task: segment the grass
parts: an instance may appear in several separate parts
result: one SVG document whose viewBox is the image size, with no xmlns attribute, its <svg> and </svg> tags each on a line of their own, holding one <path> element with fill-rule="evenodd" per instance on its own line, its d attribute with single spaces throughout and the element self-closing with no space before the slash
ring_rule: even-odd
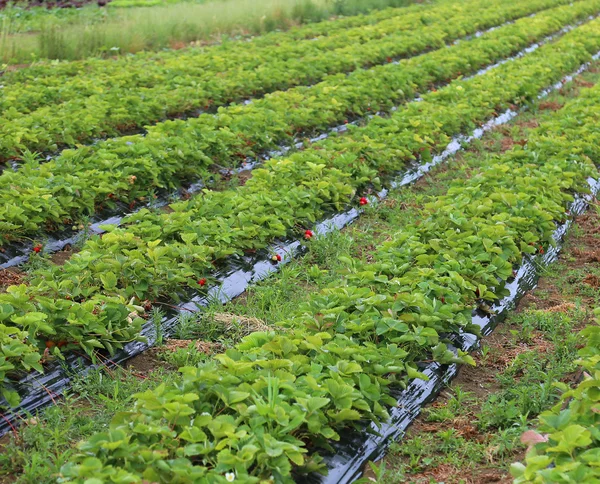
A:
<svg viewBox="0 0 600 484">
<path fill-rule="evenodd" d="M 25 20 L 13 13 L 6 13 L 0 15 L 0 61 L 11 63 L 26 63 L 41 59 L 55 59 L 72 60 L 90 57 L 122 54 L 165 48 L 179 48 L 196 41 L 213 41 L 222 36 L 253 35 L 280 29 L 284 30 L 299 24 L 323 20 L 335 15 L 351 15 L 392 6 L 402 6 L 410 4 L 413 0 L 215 0 L 204 3 L 185 2 L 149 7 L 135 7 L 123 9 L 110 8 L 102 10 L 93 5 L 85 7 L 76 15 L 50 13 L 29 15 Z"/>
<path fill-rule="evenodd" d="M 154 388 L 161 383 L 167 383 L 175 378 L 177 374 L 158 369 L 144 379 L 127 370 L 119 370 L 110 374 L 100 371 L 96 371 L 74 381 L 72 392 L 58 405 L 46 409 L 39 418 L 32 417 L 22 424 L 17 438 L 12 438 L 4 445 L 0 455 L 0 469 L 6 474 L 11 476 L 8 482 L 35 483 L 39 484 L 54 483 L 60 468 L 75 452 L 74 443 L 107 427 L 115 412 L 126 409 L 133 394 Z M 18 475 L 12 474 L 18 469 Z"/>
</svg>

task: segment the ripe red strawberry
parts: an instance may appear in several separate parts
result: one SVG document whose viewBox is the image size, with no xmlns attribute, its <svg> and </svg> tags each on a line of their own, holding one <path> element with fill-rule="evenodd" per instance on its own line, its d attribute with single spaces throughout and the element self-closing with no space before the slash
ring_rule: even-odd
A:
<svg viewBox="0 0 600 484">
<path fill-rule="evenodd" d="M 539 248 L 539 252 L 540 254 L 544 254 L 545 251 L 544 250 L 543 246 L 540 246 Z"/>
<path fill-rule="evenodd" d="M 36 253 L 40 253 L 42 249 L 42 246 L 41 245 L 37 245 L 33 247 L 33 251 Z"/>
<path fill-rule="evenodd" d="M 272 260 L 275 262 L 280 262 L 282 259 L 281 255 L 277 254 L 272 256 Z"/>
<path fill-rule="evenodd" d="M 387 57 L 387 62 L 390 63 L 391 63 L 393 59 L 391 57 Z"/>
<path fill-rule="evenodd" d="M 365 197 L 361 197 L 359 201 L 359 203 L 362 207 L 363 206 L 369 203 L 367 198 Z"/>
<path fill-rule="evenodd" d="M 203 286 L 207 283 L 207 282 L 206 278 L 202 278 L 198 280 L 198 285 Z"/>
<path fill-rule="evenodd" d="M 310 230 L 306 230 L 304 234 L 304 237 L 307 239 L 311 239 L 313 236 L 314 235 L 312 231 Z"/>
</svg>

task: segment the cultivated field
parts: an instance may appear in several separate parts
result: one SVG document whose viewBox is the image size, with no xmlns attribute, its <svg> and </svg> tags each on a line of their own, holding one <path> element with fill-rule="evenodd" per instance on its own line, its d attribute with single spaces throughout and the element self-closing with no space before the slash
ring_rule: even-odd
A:
<svg viewBox="0 0 600 484">
<path fill-rule="evenodd" d="M 42 63 L 7 69 L 0 78 L 0 363 L 3 439 L 0 468 L 10 482 L 160 483 L 281 482 L 490 482 L 514 478 L 518 483 L 595 482 L 600 480 L 600 333 L 593 310 L 600 307 L 600 232 L 595 198 L 600 160 L 600 0 L 442 0 L 331 19 L 222 43 L 116 57 Z M 555 284 L 553 304 L 534 298 Z M 442 392 L 441 397 L 404 433 L 426 403 Z M 515 307 L 541 276 L 541 288 Z M 558 262 L 572 267 L 555 270 L 565 240 L 567 257 Z M 583 245 L 571 247 L 569 232 Z M 444 389 L 462 366 L 454 386 Z"/>
</svg>

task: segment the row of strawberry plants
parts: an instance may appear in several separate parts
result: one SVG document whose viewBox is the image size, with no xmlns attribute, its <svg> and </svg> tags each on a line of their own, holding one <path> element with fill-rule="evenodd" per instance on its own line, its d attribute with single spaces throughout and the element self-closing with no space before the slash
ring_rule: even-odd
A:
<svg viewBox="0 0 600 484">
<path fill-rule="evenodd" d="M 450 3 L 446 1 L 437 2 L 398 8 L 390 8 L 363 15 L 358 15 L 296 26 L 284 32 L 274 31 L 234 43 L 242 48 L 246 48 L 244 44 L 250 43 L 259 47 L 275 47 L 280 43 L 294 40 L 299 42 L 325 36 L 336 36 L 340 31 L 373 26 L 381 22 L 401 16 L 407 17 L 407 24 L 398 28 L 412 28 L 436 18 L 435 13 L 430 13 L 437 5 Z M 11 84 L 29 81 L 37 78 L 42 81 L 47 77 L 52 77 L 59 75 L 68 77 L 78 75 L 91 66 L 96 64 L 99 59 L 93 58 L 84 60 L 63 62 L 55 61 L 34 63 L 27 69 L 4 73 L 4 78 Z M 168 50 L 163 52 L 139 52 L 130 57 L 142 57 L 159 59 L 176 55 L 176 53 Z M 207 48 L 224 48 L 218 44 L 214 46 L 208 46 Z M 224 43 L 233 43 L 226 39 Z M 180 55 L 186 51 L 179 50 Z M 114 59 L 118 61 L 123 61 L 123 59 Z"/>
<path fill-rule="evenodd" d="M 325 36 L 311 40 L 297 41 L 280 33 L 277 45 L 256 46 L 256 42 L 230 42 L 219 46 L 181 51 L 140 54 L 113 61 L 96 59 L 65 64 L 36 66 L 7 76 L 3 79 L 4 87 L 0 92 L 0 107 L 4 116 L 13 119 L 38 107 L 99 94 L 108 88 L 149 88 L 160 84 L 181 85 L 191 85 L 192 80 L 204 82 L 218 74 L 242 67 L 246 71 L 277 61 L 300 58 L 343 48 L 353 43 L 362 44 L 393 34 L 420 30 L 429 25 L 442 25 L 444 19 L 452 20 L 463 12 L 463 7 L 455 8 L 447 4 L 406 15 L 402 9 L 398 9 L 397 15 L 377 24 L 335 31 Z M 497 0 L 470 0 L 464 5 L 481 8 L 490 5 L 496 7 L 502 4 Z M 31 83 L 35 83 L 36 90 L 31 89 Z M 349 70 L 354 66 L 346 66 Z"/>
<path fill-rule="evenodd" d="M 365 127 L 355 129 L 350 135 L 328 140 L 289 158 L 269 160 L 242 188 L 223 192 L 209 192 L 188 202 L 171 205 L 171 213 L 155 214 L 144 211 L 132 217 L 125 228 L 111 230 L 101 238 L 93 237 L 63 266 L 51 266 L 33 271 L 28 285 L 13 286 L 0 296 L 0 318 L 3 343 L 0 357 L 3 382 L 16 370 L 37 366 L 46 345 L 58 357 L 62 349 L 80 348 L 91 354 L 98 348 L 112 350 L 137 337 L 143 320 L 137 315 L 141 308 L 133 302 L 163 296 L 176 297 L 185 288 L 202 289 L 216 262 L 249 249 L 264 247 L 276 237 L 286 235 L 300 224 L 308 224 L 332 210 L 344 207 L 364 183 L 378 183 L 378 176 L 396 170 L 419 154 L 443 147 L 452 135 L 469 129 L 511 103 L 522 103 L 536 96 L 537 91 L 591 58 L 591 53 L 600 50 L 600 20 L 572 31 L 555 43 L 546 45 L 534 53 L 475 78 L 454 83 L 411 104 L 388 119 L 378 118 Z M 14 403 L 17 396 L 5 391 L 5 395 Z"/>
<path fill-rule="evenodd" d="M 259 52 L 250 51 L 248 55 L 253 61 L 242 61 L 229 54 L 214 56 L 215 64 L 213 69 L 201 62 L 211 56 L 196 54 L 200 61 L 178 57 L 166 62 L 127 68 L 125 75 L 115 73 L 105 77 L 107 85 L 95 81 L 96 73 L 76 79 L 73 91 L 78 96 L 66 102 L 47 105 L 26 115 L 14 108 L 5 109 L 0 124 L 0 157 L 19 156 L 25 149 L 46 151 L 65 146 L 72 146 L 100 137 L 116 135 L 177 114 L 192 112 L 196 109 L 222 105 L 237 100 L 299 85 L 311 84 L 331 74 L 353 71 L 362 65 L 379 64 L 389 58 L 408 55 L 443 46 L 445 41 L 453 40 L 469 32 L 538 10 L 540 5 L 564 3 L 564 0 L 535 0 L 531 4 L 502 6 L 483 10 L 471 8 L 457 17 L 410 32 L 399 32 L 366 43 L 350 42 L 347 46 L 328 52 L 317 51 L 298 57 L 285 55 L 281 60 L 273 53 L 285 50 L 284 46 Z M 142 80 L 147 75 L 153 79 L 148 87 L 130 87 L 127 79 Z M 31 85 L 20 85 L 21 92 L 32 92 Z M 11 98 L 20 105 L 22 96 L 13 94 Z M 81 97 L 80 81 L 88 87 Z M 59 92 L 68 91 L 62 84 Z M 501 5 L 504 0 L 491 0 Z M 37 87 L 33 92 L 43 92 Z"/>
<path fill-rule="evenodd" d="M 556 382 L 556 386 L 564 391 L 561 401 L 549 411 L 540 414 L 539 432 L 543 432 L 539 441 L 526 455 L 525 464 L 517 463 L 511 467 L 511 472 L 515 478 L 515 484 L 534 483 L 541 484 L 563 482 L 573 482 L 590 483 L 600 481 L 600 396 L 600 308 L 595 311 L 598 318 L 597 323 L 586 328 L 581 332 L 587 343 L 579 352 L 580 358 L 579 362 L 584 376 L 583 381 L 571 390 L 563 382 Z"/>
<path fill-rule="evenodd" d="M 406 226 L 374 254 L 373 264 L 350 260 L 340 284 L 308 297 L 306 303 L 277 326 L 287 330 L 256 333 L 208 363 L 181 369 L 181 381 L 139 394 L 131 411 L 118 414 L 107 431 L 94 435 L 80 445 L 81 455 L 62 469 L 62 482 L 81 482 L 90 476 L 109 482 L 225 482 L 232 477 L 243 482 L 293 482 L 291 474 L 324 469 L 315 451 L 340 438 L 340 429 L 364 426 L 364 420 L 378 422 L 388 417 L 385 406 L 397 404 L 389 395 L 390 386 L 403 386 L 410 378 L 423 378 L 414 363 L 426 355 L 442 362 L 471 360 L 460 352 L 456 358 L 440 340 L 440 333 L 476 330 L 471 323 L 471 313 L 478 300 L 492 301 L 505 292 L 504 285 L 524 256 L 551 242 L 556 221 L 562 221 L 574 192 L 587 189 L 586 177 L 597 172 L 588 155 L 600 160 L 600 145 L 589 143 L 582 154 L 579 141 L 595 131 L 596 116 L 572 117 L 573 112 L 581 113 L 576 102 L 556 114 L 530 136 L 527 149 L 519 147 L 489 160 L 487 166 L 468 180 L 454 183 L 446 194 L 425 206 L 422 223 Z M 592 106 L 600 100 L 600 88 L 591 95 L 582 100 Z"/>
<path fill-rule="evenodd" d="M 152 60 L 160 63 L 178 58 L 190 59 L 202 52 L 207 59 L 197 61 L 215 63 L 214 56 L 246 55 L 247 51 L 261 52 L 266 48 L 272 49 L 274 56 L 281 58 L 304 55 L 308 44 L 316 44 L 318 49 L 327 50 L 343 47 L 348 40 L 363 42 L 381 37 L 397 31 L 417 30 L 431 24 L 440 24 L 444 18 L 450 19 L 457 16 L 457 12 L 463 12 L 463 6 L 484 8 L 501 6 L 498 0 L 469 0 L 460 5 L 448 0 L 414 8 L 401 8 L 388 10 L 384 19 L 379 14 L 317 23 L 282 33 L 273 33 L 254 38 L 252 41 L 230 42 L 215 46 L 209 46 L 202 49 L 192 49 L 173 51 L 139 53 L 116 61 L 108 61 L 100 59 L 89 59 L 81 61 L 33 65 L 27 69 L 5 73 L 3 80 L 5 88 L 16 84 L 36 80 L 42 85 L 55 88 L 60 86 L 60 81 L 95 71 L 112 75 L 131 62 L 140 62 Z M 292 42 L 296 47 L 292 50 L 278 50 L 279 47 L 292 48 Z M 355 25 L 348 25 L 348 20 L 356 20 Z M 547 8 L 559 3 L 547 3 Z M 230 62 L 227 58 L 221 62 Z M 242 56 L 236 60 L 244 60 Z"/>
<path fill-rule="evenodd" d="M 309 88 L 300 88 L 271 95 L 250 105 L 222 109 L 217 116 L 203 115 L 196 119 L 166 122 L 151 128 L 147 136 L 139 135 L 110 140 L 76 150 L 67 150 L 54 160 L 44 163 L 33 159 L 15 172 L 5 171 L 0 177 L 0 241 L 7 241 L 34 234 L 44 227 L 60 226 L 94 212 L 99 204 L 109 208 L 117 201 L 131 203 L 148 198 L 153 189 L 178 187 L 183 180 L 198 178 L 207 174 L 207 169 L 214 164 L 232 166 L 241 158 L 254 157 L 282 142 L 291 142 L 294 132 L 323 128 L 347 117 L 380 110 L 389 111 L 395 102 L 411 99 L 417 89 L 426 89 L 436 82 L 442 82 L 503 58 L 565 25 L 599 11 L 600 0 L 593 0 L 551 10 L 490 32 L 476 39 L 426 54 L 420 57 L 378 67 L 368 71 L 358 71 L 345 78 L 335 77 Z"/>
</svg>

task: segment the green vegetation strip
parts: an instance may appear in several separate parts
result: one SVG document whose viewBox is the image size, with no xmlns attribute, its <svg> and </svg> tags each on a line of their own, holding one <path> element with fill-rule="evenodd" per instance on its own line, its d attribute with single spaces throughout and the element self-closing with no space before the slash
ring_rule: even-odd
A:
<svg viewBox="0 0 600 484">
<path fill-rule="evenodd" d="M 600 319 L 596 319 L 598 324 L 589 326 L 580 333 L 586 338 L 586 345 L 579 351 L 580 359 L 576 362 L 581 365 L 584 380 L 574 389 L 570 389 L 563 383 L 558 382 L 554 385 L 564 392 L 561 401 L 550 410 L 541 414 L 539 431 L 543 433 L 539 437 L 538 443 L 527 453 L 525 464 L 516 463 L 510 468 L 516 484 L 529 483 L 596 482 L 600 481 L 600 389 Z M 596 309 L 596 315 L 600 316 L 600 309 Z"/>
<path fill-rule="evenodd" d="M 595 124 L 600 88 L 588 90 L 531 133 L 526 148 L 518 147 L 490 160 L 487 166 L 467 180 L 454 183 L 447 193 L 425 207 L 429 216 L 418 224 L 406 226 L 374 253 L 374 264 L 348 259 L 348 272 L 339 287 L 324 289 L 278 325 L 286 330 L 251 334 L 235 347 L 208 363 L 181 369 L 182 381 L 139 394 L 132 410 L 116 415 L 109 429 L 80 444 L 81 456 L 62 469 L 64 483 L 92 478 L 115 482 L 225 482 L 233 476 L 243 482 L 293 482 L 291 473 L 324 470 L 315 450 L 338 438 L 340 429 L 350 426 L 362 428 L 365 420 L 380 421 L 388 416 L 382 404 L 396 404 L 388 395 L 389 385 L 404 385 L 409 379 L 421 377 L 414 363 L 428 355 L 441 362 L 470 361 L 468 355 L 453 356 L 438 335 L 461 330 L 474 331 L 470 314 L 479 299 L 491 301 L 505 293 L 503 286 L 525 254 L 532 254 L 551 243 L 556 221 L 562 221 L 573 193 L 587 190 L 586 176 L 598 173 L 590 159 L 600 160 Z"/>
<path fill-rule="evenodd" d="M 135 58 L 112 63 L 97 61 L 98 65 L 85 66 L 86 74 L 67 80 L 59 78 L 58 90 L 43 88 L 44 79 L 28 83 L 14 84 L 4 96 L 5 104 L 0 121 L 0 160 L 22 155 L 26 149 L 47 151 L 90 141 L 94 138 L 117 135 L 173 115 L 224 104 L 249 97 L 319 81 L 331 74 L 353 71 L 364 65 L 378 64 L 397 56 L 407 56 L 441 46 L 466 34 L 535 12 L 545 7 L 565 3 L 565 0 L 535 0 L 530 3 L 503 5 L 506 0 L 471 0 L 447 18 L 442 15 L 438 21 L 417 30 L 398 31 L 397 24 L 402 24 L 403 17 L 390 20 L 387 29 L 377 26 L 381 38 L 364 43 L 360 41 L 360 33 L 350 32 L 336 37 L 302 43 L 304 52 L 293 52 L 299 49 L 296 40 L 260 50 L 243 44 L 241 48 L 235 43 L 207 55 L 191 50 L 185 54 L 160 60 L 144 59 L 136 64 Z M 19 107 L 25 105 L 28 96 L 51 98 L 57 96 L 66 97 L 70 92 L 72 96 L 67 102 L 50 104 L 27 114 Z M 324 50 L 320 43 L 337 44 L 336 50 Z M 477 6 L 482 3 L 491 2 L 488 10 Z M 446 7 L 448 13 L 457 9 Z"/>
<path fill-rule="evenodd" d="M 395 10 L 396 15 L 380 23 L 333 31 L 317 38 L 295 39 L 291 32 L 276 35 L 277 43 L 267 42 L 263 45 L 257 45 L 262 37 L 251 42 L 228 42 L 218 46 L 180 51 L 140 54 L 117 60 L 94 59 L 81 62 L 37 66 L 7 74 L 3 79 L 4 87 L 0 92 L 0 104 L 5 118 L 13 119 L 38 107 L 73 100 L 82 100 L 91 96 L 133 93 L 138 95 L 163 94 L 174 88 L 195 87 L 193 106 L 204 107 L 212 95 L 214 104 L 230 99 L 241 98 L 268 91 L 276 83 L 280 86 L 312 81 L 329 73 L 355 69 L 360 63 L 367 63 L 372 60 L 360 54 L 356 63 L 350 65 L 346 59 L 349 47 L 356 56 L 358 46 L 375 41 L 385 41 L 388 36 L 402 35 L 409 45 L 392 47 L 392 52 L 409 53 L 415 46 L 405 35 L 416 30 L 430 31 L 429 25 L 442 26 L 446 18 L 460 22 L 456 15 L 464 13 L 463 7 L 454 8 L 447 4 L 403 15 L 404 9 Z M 500 0 L 470 0 L 464 5 L 470 8 L 502 5 Z M 339 61 L 328 66 L 320 62 L 319 55 L 332 55 L 332 51 L 340 57 Z M 216 75 L 232 79 L 220 90 L 210 81 Z M 305 65 L 301 71 L 296 71 L 306 61 L 318 62 L 310 73 Z M 248 84 L 247 90 L 238 77 L 242 75 Z M 445 35 L 441 31 L 434 40 L 438 41 Z M 293 69 L 289 76 L 284 76 L 285 69 Z M 260 77 L 252 71 L 260 67 Z M 336 21 L 324 23 L 330 26 L 337 25 Z M 385 60 L 378 51 L 377 58 Z M 186 102 L 180 109 L 190 107 Z M 299 80 L 294 79 L 294 75 L 301 75 Z M 34 82 L 36 90 L 30 89 Z M 550 6 L 560 4 L 554 1 Z M 277 70 L 284 70 L 277 76 Z"/>
<path fill-rule="evenodd" d="M 48 10 L 44 7 L 23 9 L 19 7 L 3 9 L 0 18 L 4 25 L 4 45 L 9 49 L 11 44 L 11 34 L 20 33 L 47 34 L 57 27 L 70 28 L 97 26 L 97 30 L 92 29 L 91 34 L 109 35 L 101 41 L 81 52 L 85 57 L 102 54 L 102 47 L 109 49 L 116 45 L 103 42 L 114 40 L 102 27 L 110 29 L 142 20 L 146 22 L 145 27 L 157 27 L 163 41 L 162 45 L 153 39 L 140 46 L 140 38 L 133 49 L 128 50 L 127 42 L 119 52 L 124 54 L 141 50 L 152 50 L 163 46 L 165 41 L 186 39 L 191 41 L 204 36 L 202 30 L 209 30 L 208 34 L 224 35 L 224 41 L 228 41 L 227 34 L 237 34 L 236 28 L 240 30 L 245 36 L 252 27 L 260 27 L 256 31 L 263 33 L 259 38 L 248 38 L 258 46 L 276 45 L 283 39 L 305 40 L 319 36 L 333 34 L 340 30 L 372 25 L 399 15 L 412 16 L 419 13 L 424 14 L 425 19 L 429 18 L 427 11 L 432 8 L 432 2 L 407 7 L 403 1 L 384 0 L 377 5 L 378 0 L 368 0 L 350 12 L 346 13 L 349 17 L 315 23 L 313 19 L 303 17 L 308 24 L 291 28 L 284 35 L 280 32 L 265 33 L 272 26 L 264 25 L 273 22 L 272 30 L 277 30 L 277 20 L 285 21 L 295 15 L 288 10 L 283 12 L 284 19 L 278 18 L 273 3 L 268 0 L 259 0 L 257 7 L 246 19 L 246 24 L 240 24 L 239 13 L 233 9 L 240 8 L 242 12 L 248 12 L 248 3 L 244 0 L 229 1 L 226 9 L 221 8 L 218 1 L 212 3 L 210 12 L 205 12 L 203 8 L 186 2 L 183 8 L 153 9 L 136 10 L 133 17 L 115 18 L 115 11 L 108 11 L 91 6 L 80 9 L 58 9 Z M 206 20 L 190 24 L 184 21 L 172 22 L 172 16 L 183 13 L 203 16 Z M 164 37 L 165 27 L 199 28 L 200 32 L 185 33 L 181 36 L 176 33 Z M 45 65 L 51 65 L 55 68 L 56 60 L 45 63 L 33 63 L 34 71 L 46 75 Z M 68 73 L 73 73 L 76 63 L 64 63 L 59 69 L 64 69 Z M 261 11 L 267 15 L 262 20 L 267 22 L 257 22 L 257 13 Z M 77 30 L 57 41 L 68 41 Z M 143 28 L 133 32 L 139 35 L 149 33 Z M 166 22 L 156 21 L 161 14 L 166 15 Z M 288 5 L 301 2 L 297 0 L 285 1 Z M 369 10 L 373 12 L 362 15 L 357 14 Z M 30 74 L 26 74 L 19 79 L 30 78 Z M 62 58 L 60 50 L 55 60 Z M 211 14 L 213 18 L 206 18 L 206 13 Z M 395 8 L 385 8 L 386 3 Z M 125 37 L 125 41 L 131 41 L 131 37 Z M 75 52 L 80 53 L 79 48 L 74 48 Z M 305 6 L 309 6 L 310 2 L 305 2 Z M 53 39 L 48 39 L 50 46 Z M 117 37 L 117 42 L 122 39 Z M 16 79 L 11 75 L 11 80 Z"/>
<path fill-rule="evenodd" d="M 487 33 L 479 38 L 394 64 L 377 67 L 368 71 L 358 71 L 347 77 L 334 77 L 309 88 L 299 88 L 270 95 L 247 106 L 235 106 L 222 109 L 217 116 L 205 115 L 185 121 L 172 121 L 153 126 L 145 137 L 140 135 L 110 140 L 76 150 L 67 150 L 54 160 L 45 163 L 32 159 L 15 172 L 5 171 L 0 177 L 0 243 L 12 241 L 70 223 L 79 223 L 82 217 L 94 213 L 99 205 L 110 208 L 118 200 L 130 203 L 148 200 L 156 187 L 178 187 L 182 181 L 208 176 L 207 171 L 213 164 L 233 166 L 242 158 L 256 156 L 280 142 L 292 142 L 294 133 L 314 129 L 320 129 L 343 120 L 350 115 L 360 115 L 378 110 L 389 111 L 395 103 L 411 99 L 417 90 L 426 89 L 436 82 L 443 82 L 502 59 L 568 24 L 600 10 L 600 0 L 593 0 L 551 10 Z M 378 126 L 379 120 L 373 119 L 367 125 L 366 135 L 371 124 Z M 402 159 L 407 159 L 414 150 L 402 153 Z"/>
<path fill-rule="evenodd" d="M 0 296 L 2 381 L 7 381 L 16 370 L 42 369 L 39 363 L 46 347 L 57 357 L 62 349 L 79 348 L 91 354 L 98 348 L 113 349 L 138 337 L 143 319 L 137 316 L 142 309 L 133 305 L 134 300 L 155 299 L 160 295 L 176 296 L 183 286 L 199 288 L 198 281 L 211 273 L 214 261 L 245 250 L 265 246 L 275 237 L 286 235 L 290 228 L 316 220 L 332 209 L 344 207 L 364 183 L 377 180 L 378 173 L 400 168 L 399 161 L 412 159 L 415 153 L 443 147 L 452 135 L 471 128 L 513 102 L 521 103 L 536 96 L 538 91 L 591 58 L 591 53 L 600 50 L 600 21 L 595 21 L 568 34 L 555 43 L 547 45 L 530 55 L 470 80 L 454 83 L 387 119 L 378 119 L 365 128 L 356 129 L 350 136 L 333 139 L 288 159 L 271 160 L 238 190 L 207 194 L 187 202 L 173 205 L 171 214 L 140 213 L 130 221 L 131 225 L 91 239 L 62 267 L 51 265 L 32 271 L 29 285 L 13 286 Z M 12 404 L 16 404 L 16 394 L 4 392 Z"/>
</svg>

